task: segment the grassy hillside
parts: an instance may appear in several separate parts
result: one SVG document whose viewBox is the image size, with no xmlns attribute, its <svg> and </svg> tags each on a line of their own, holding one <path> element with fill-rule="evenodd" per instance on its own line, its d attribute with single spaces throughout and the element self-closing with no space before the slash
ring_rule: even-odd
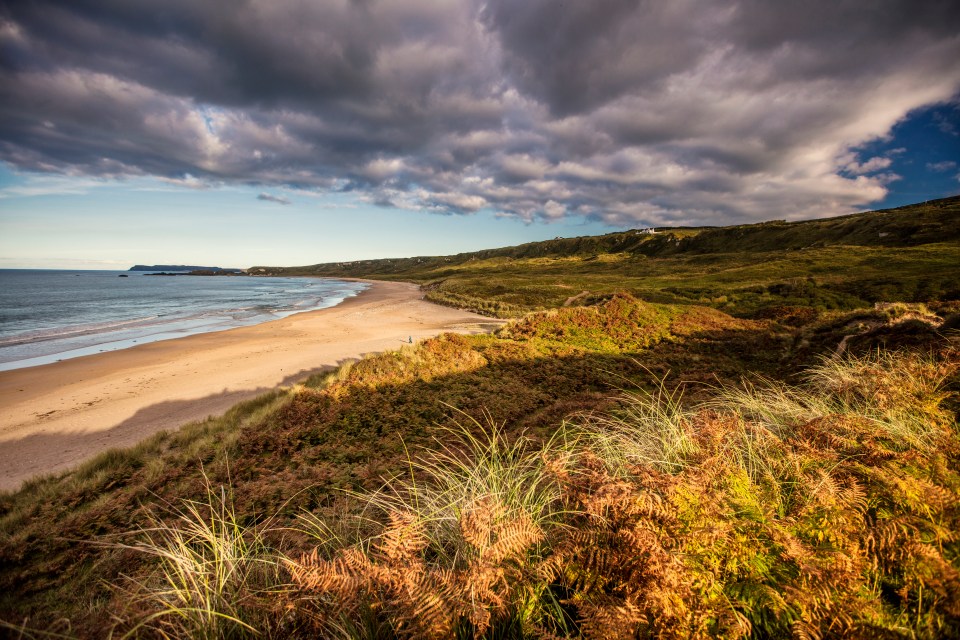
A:
<svg viewBox="0 0 960 640">
<path fill-rule="evenodd" d="M 552 240 L 499 249 L 446 256 L 333 263 L 291 268 L 253 267 L 251 273 L 338 276 L 409 280 L 423 284 L 431 301 L 467 308 L 499 317 L 512 317 L 526 312 L 588 301 L 593 297 L 623 290 L 651 302 L 709 305 L 739 316 L 752 317 L 763 309 L 785 305 L 848 310 L 881 302 L 960 298 L 960 211 L 960 196 L 912 206 L 827 219 L 789 223 L 775 222 L 719 228 L 664 229 L 653 235 L 629 231 L 600 236 Z"/>
<path fill-rule="evenodd" d="M 706 634 L 757 628 L 757 637 L 780 636 L 802 622 L 816 632 L 839 610 L 855 625 L 908 626 L 927 638 L 958 624 L 949 603 L 955 592 L 937 576 L 957 564 L 953 505 L 959 504 L 955 423 L 943 393 L 956 390 L 955 343 L 937 327 L 952 305 L 931 309 L 907 305 L 853 313 L 827 313 L 799 328 L 769 320 L 738 319 L 710 308 L 650 304 L 619 294 L 596 306 L 567 308 L 526 317 L 492 336 L 446 336 L 368 359 L 294 388 L 270 393 L 214 419 L 153 438 L 130 450 L 108 452 L 72 473 L 33 482 L 17 493 L 0 495 L 0 617 L 20 633 L 39 629 L 82 638 L 103 637 L 106 628 L 140 637 L 161 637 L 260 637 L 443 637 L 455 626 L 463 638 L 490 623 L 501 637 L 536 637 L 537 631 L 605 638 L 613 623 L 652 624 L 641 636 L 662 637 L 674 618 L 650 616 L 669 599 L 671 616 Z M 397 501 L 411 491 L 404 478 L 428 483 L 444 467 L 420 468 L 445 442 L 454 456 L 466 455 L 448 433 L 459 423 L 477 443 L 496 434 L 499 450 L 526 441 L 523 451 L 538 451 L 574 423 L 584 428 L 561 438 L 575 448 L 549 451 L 584 466 L 552 468 L 550 512 L 573 518 L 530 528 L 516 511 L 477 495 L 471 504 L 493 511 L 457 511 L 493 543 L 499 526 L 519 528 L 515 545 L 476 560 L 508 582 L 485 583 L 480 609 L 464 609 L 464 581 L 482 565 L 445 564 L 435 551 L 461 539 L 403 548 L 401 559 L 422 573 L 424 594 L 458 615 L 434 618 L 430 628 L 401 624 L 419 615 L 418 601 L 400 598 L 379 569 L 386 538 L 407 531 Z M 869 435 L 878 414 L 849 405 L 850 417 L 833 417 L 834 395 L 773 390 L 776 407 L 748 385 L 733 404 L 718 389 L 734 389 L 743 377 L 789 381 L 842 343 L 853 354 L 870 354 L 881 344 L 911 345 L 934 359 L 916 361 L 917 388 L 883 381 L 907 365 L 864 365 L 833 393 L 851 394 L 864 383 L 887 385 L 867 400 L 898 408 L 913 393 L 897 424 L 922 424 L 920 431 Z M 730 459 L 727 439 L 744 436 L 739 419 L 717 423 L 712 410 L 757 420 L 778 439 L 743 443 L 769 453 L 770 477 Z M 678 546 L 658 548 L 655 573 L 615 573 L 638 541 L 628 529 L 642 525 Z M 337 554 L 350 553 L 355 540 L 372 553 L 369 568 L 345 576 Z M 660 573 L 695 589 L 635 600 Z M 595 494 L 613 491 L 615 530 L 591 516 Z M 652 432 L 595 432 L 597 425 L 638 415 Z M 915 538 L 919 548 L 880 569 L 874 559 Z M 434 541 L 433 517 L 408 521 L 409 531 Z M 665 408 L 630 408 L 643 389 L 666 402 Z M 865 556 L 859 530 L 888 537 Z M 583 554 L 609 543 L 611 555 L 603 560 Z M 701 531 L 704 517 L 724 524 L 709 536 Z M 803 600 L 810 584 L 816 584 L 817 601 Z M 450 592 L 436 580 L 452 570 Z M 397 491 L 375 493 L 391 477 Z M 837 467 L 851 455 L 869 462 Z M 804 496 L 784 505 L 784 490 Z M 585 537 L 563 539 L 571 525 Z M 672 427 L 679 440 L 660 443 Z M 667 510 L 647 513 L 651 499 Z M 698 548 L 696 565 L 682 561 Z M 371 494 L 387 502 L 371 508 Z M 641 473 L 644 458 L 657 464 Z"/>
<path fill-rule="evenodd" d="M 154 437 L 131 449 L 108 451 L 75 471 L 32 481 L 16 493 L 0 493 L 0 635 L 27 638 L 238 638 L 573 637 L 934 638 L 960 635 L 960 401 L 960 296 L 953 290 L 959 243 L 952 220 L 960 201 L 953 199 L 906 209 L 812 222 L 563 240 L 422 263 L 386 261 L 309 268 L 316 273 L 420 280 L 435 298 L 517 317 L 493 335 L 446 335 L 363 360 L 237 406 L 225 415 Z M 736 253 L 725 246 L 738 232 L 744 240 Z M 784 250 L 814 238 L 821 246 Z"/>
</svg>

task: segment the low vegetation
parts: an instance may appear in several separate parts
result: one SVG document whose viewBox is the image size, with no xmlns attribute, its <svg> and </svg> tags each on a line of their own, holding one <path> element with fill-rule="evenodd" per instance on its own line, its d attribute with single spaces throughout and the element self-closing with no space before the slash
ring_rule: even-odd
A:
<svg viewBox="0 0 960 640">
<path fill-rule="evenodd" d="M 72 472 L 38 479 L 0 499 L 0 627 L 13 638 L 135 638 L 503 638 L 570 637 L 934 638 L 960 636 L 960 440 L 956 418 L 960 385 L 960 296 L 889 297 L 879 304 L 820 304 L 839 288 L 806 300 L 771 294 L 753 307 L 744 296 L 728 309 L 736 269 L 725 263 L 695 305 L 648 282 L 616 288 L 617 255 L 589 260 L 573 253 L 549 258 L 527 283 L 484 277 L 484 265 L 445 277 L 477 300 L 516 313 L 543 306 L 550 309 L 520 315 L 493 335 L 447 335 L 367 358 L 251 401 L 221 416 L 152 438 L 132 449 L 109 451 Z M 947 282 L 953 273 L 933 270 L 936 251 L 954 241 L 917 223 L 911 247 L 841 249 L 832 242 L 880 233 L 870 217 L 817 223 L 823 246 L 846 264 L 882 249 L 908 266 L 902 278 L 886 269 L 895 290 L 906 291 L 912 279 Z M 542 298 L 548 271 L 606 262 L 602 286 L 559 288 L 565 297 Z M 683 230 L 701 253 L 671 256 L 660 234 L 635 241 L 664 243 L 659 254 L 629 260 L 729 261 L 710 252 L 728 230 Z M 748 238 L 759 270 L 769 242 L 791 243 L 798 225 L 773 224 Z M 474 260 L 506 265 L 506 256 L 491 255 Z M 931 206 L 932 221 L 950 202 Z"/>
<path fill-rule="evenodd" d="M 743 317 L 754 317 L 775 306 L 807 307 L 812 309 L 851 310 L 893 301 L 916 302 L 960 299 L 960 227 L 955 223 L 960 211 L 960 196 L 891 210 L 793 223 L 779 221 L 719 228 L 663 228 L 652 234 L 634 230 L 599 236 L 562 239 L 448 256 L 358 261 L 289 268 L 255 267 L 250 273 L 339 276 L 416 281 L 422 284 L 430 300 L 499 317 L 517 317 L 523 313 L 573 304 L 589 304 L 596 297 L 623 291 L 650 302 L 706 305 Z"/>
</svg>

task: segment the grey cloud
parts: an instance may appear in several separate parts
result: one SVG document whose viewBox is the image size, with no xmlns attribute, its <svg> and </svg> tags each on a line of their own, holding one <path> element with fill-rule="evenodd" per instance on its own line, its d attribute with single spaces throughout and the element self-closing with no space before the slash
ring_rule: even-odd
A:
<svg viewBox="0 0 960 640">
<path fill-rule="evenodd" d="M 274 195 L 266 193 L 261 193 L 257 196 L 257 200 L 270 202 L 279 204 L 284 205 L 288 205 L 292 203 L 288 198 L 281 196 Z"/>
<path fill-rule="evenodd" d="M 440 3 L 424 0 L 245 0 L 38 0 L 0 6 L 0 159 L 26 170 L 96 176 L 152 175 L 189 185 L 239 183 L 314 191 L 344 191 L 381 206 L 463 214 L 485 208 L 527 220 L 582 216 L 615 224 L 694 224 L 844 213 L 884 197 L 889 158 L 858 157 L 851 149 L 887 133 L 909 110 L 955 96 L 960 90 L 960 17 L 957 2 L 938 1 L 772 3 L 759 0 L 602 0 L 559 3 L 548 0 L 468 0 Z"/>
<path fill-rule="evenodd" d="M 960 6 L 951 0 L 881 0 L 877 2 L 837 2 L 833 0 L 807 0 L 803 2 L 772 3 L 765 0 L 740 0 L 734 4 L 734 16 L 731 22 L 731 34 L 736 41 L 746 48 L 764 50 L 779 49 L 786 43 L 798 43 L 808 46 L 821 46 L 829 49 L 844 48 L 852 55 L 858 55 L 858 49 L 849 45 L 855 44 L 859 47 L 886 48 L 889 43 L 899 43 L 905 39 L 918 41 L 924 37 L 936 39 L 954 38 L 960 18 Z"/>
<path fill-rule="evenodd" d="M 18 162 L 24 168 L 38 170 L 51 169 L 70 170 L 99 175 L 118 173 L 149 173 L 165 176 L 181 173 L 203 171 L 215 150 L 200 113 L 186 100 L 161 94 L 147 87 L 126 82 L 112 76 L 63 68 L 50 71 L 31 71 L 15 75 L 0 72 L 0 135 L 5 152 L 31 159 Z"/>
<path fill-rule="evenodd" d="M 588 109 L 641 88 L 658 88 L 670 75 L 691 67 L 710 50 L 704 32 L 710 29 L 715 14 L 708 5 L 681 0 L 666 3 L 653 0 L 602 0 L 560 3 L 549 0 L 490 0 L 483 14 L 486 24 L 498 36 L 504 51 L 503 64 L 512 81 L 528 92 L 544 100 L 556 114 L 567 115 Z"/>
<path fill-rule="evenodd" d="M 6 12 L 14 22 L 27 26 L 40 45 L 34 49 L 43 63 L 52 64 L 68 61 L 92 70 L 150 84 L 160 90 L 225 105 L 258 103 L 273 104 L 331 97 L 363 97 L 375 47 L 379 42 L 375 21 L 367 21 L 363 3 L 238 2 L 218 0 L 208 2 L 135 0 L 130 2 L 41 0 L 9 5 Z"/>
<path fill-rule="evenodd" d="M 396 203 L 387 196 L 385 195 L 378 195 L 370 201 L 376 206 L 389 209 L 398 208 Z"/>
</svg>

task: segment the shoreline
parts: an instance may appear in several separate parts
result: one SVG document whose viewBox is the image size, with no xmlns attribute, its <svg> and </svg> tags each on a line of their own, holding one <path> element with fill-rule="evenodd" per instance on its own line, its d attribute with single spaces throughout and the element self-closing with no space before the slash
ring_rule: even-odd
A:
<svg viewBox="0 0 960 640">
<path fill-rule="evenodd" d="M 237 403 L 280 386 L 294 384 L 315 373 L 365 355 L 399 348 L 412 337 L 414 342 L 446 332 L 478 333 L 490 330 L 504 321 L 425 302 L 417 284 L 352 279 L 370 284 L 367 289 L 333 307 L 299 313 L 258 324 L 137 345 L 133 347 L 0 372 L 0 406 L 5 407 L 0 420 L 0 490 L 14 490 L 31 477 L 67 470 L 109 448 L 131 446 L 155 433 L 224 412 Z"/>
<path fill-rule="evenodd" d="M 57 326 L 38 331 L 15 334 L 0 339 L 0 372 L 45 365 L 73 358 L 126 349 L 143 344 L 256 325 L 285 318 L 291 315 L 329 308 L 340 304 L 369 286 L 370 282 L 357 280 L 353 282 L 340 278 L 316 278 L 337 283 L 324 292 L 311 305 L 291 305 L 289 300 L 271 308 L 254 301 L 242 302 L 240 307 L 206 308 L 191 309 L 186 315 L 147 310 L 140 317 L 116 318 L 101 322 L 85 322 L 72 326 Z M 146 273 L 134 275 L 140 277 L 154 275 Z M 291 277 L 276 278 L 288 281 Z"/>
</svg>

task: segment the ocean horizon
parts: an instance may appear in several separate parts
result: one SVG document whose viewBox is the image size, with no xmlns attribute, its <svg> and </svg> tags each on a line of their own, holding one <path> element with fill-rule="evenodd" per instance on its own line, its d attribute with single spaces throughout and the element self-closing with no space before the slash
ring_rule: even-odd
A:
<svg viewBox="0 0 960 640">
<path fill-rule="evenodd" d="M 258 324 L 302 312 L 332 307 L 366 289 L 368 284 L 327 278 L 228 276 L 155 276 L 148 272 L 95 270 L 0 269 L 0 371 L 36 366 L 76 357 L 128 348 L 146 343 Z"/>
</svg>

